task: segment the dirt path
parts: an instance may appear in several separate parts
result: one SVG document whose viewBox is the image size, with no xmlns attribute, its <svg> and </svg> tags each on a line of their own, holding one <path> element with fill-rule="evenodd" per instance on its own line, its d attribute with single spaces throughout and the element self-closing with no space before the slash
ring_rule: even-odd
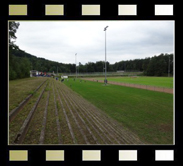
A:
<svg viewBox="0 0 183 166">
<path fill-rule="evenodd" d="M 136 84 L 124 83 L 120 82 L 116 82 L 108 81 L 108 84 L 118 85 L 123 86 L 136 88 L 149 90 L 154 91 L 162 92 L 167 93 L 173 94 L 173 89 L 169 88 L 159 87 L 146 85 Z M 104 81 L 91 78 L 82 78 L 83 80 L 87 80 L 97 82 L 104 83 Z"/>
</svg>

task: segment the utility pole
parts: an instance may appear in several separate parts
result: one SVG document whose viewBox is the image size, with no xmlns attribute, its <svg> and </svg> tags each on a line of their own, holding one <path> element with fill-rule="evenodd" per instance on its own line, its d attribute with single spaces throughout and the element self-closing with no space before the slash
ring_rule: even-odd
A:
<svg viewBox="0 0 183 166">
<path fill-rule="evenodd" d="M 170 57 L 169 55 L 169 59 L 168 72 L 168 78 L 170 74 Z"/>
<path fill-rule="evenodd" d="M 107 69 L 106 62 L 106 31 L 108 27 L 107 25 L 104 29 L 105 33 L 105 86 L 107 83 L 106 74 L 107 70 L 106 72 Z"/>
</svg>

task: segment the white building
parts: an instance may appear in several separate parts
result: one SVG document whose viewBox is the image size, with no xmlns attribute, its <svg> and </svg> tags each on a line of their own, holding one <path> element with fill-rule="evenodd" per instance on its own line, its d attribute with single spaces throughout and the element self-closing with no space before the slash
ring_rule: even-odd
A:
<svg viewBox="0 0 183 166">
<path fill-rule="evenodd" d="M 68 76 L 61 76 L 62 79 L 64 79 L 68 78 Z"/>
<path fill-rule="evenodd" d="M 30 77 L 36 76 L 40 73 L 39 72 L 35 70 L 31 70 L 30 73 Z"/>
</svg>

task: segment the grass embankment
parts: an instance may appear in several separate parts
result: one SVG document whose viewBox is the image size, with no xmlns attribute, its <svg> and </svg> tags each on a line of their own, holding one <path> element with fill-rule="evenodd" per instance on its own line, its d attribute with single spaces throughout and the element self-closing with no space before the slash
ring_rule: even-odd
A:
<svg viewBox="0 0 183 166">
<path fill-rule="evenodd" d="M 173 95 L 164 93 L 150 91 L 141 89 L 112 85 L 105 86 L 101 83 L 86 81 L 79 82 L 80 80 L 73 81 L 73 79 L 68 79 L 70 80 L 63 83 L 66 85 L 105 112 L 111 117 L 121 123 L 126 127 L 137 134 L 142 140 L 149 144 L 173 144 Z"/>
<path fill-rule="evenodd" d="M 138 76 L 136 77 L 107 77 L 107 79 L 108 81 L 119 82 L 135 84 L 149 85 L 151 86 L 162 87 L 169 88 L 173 88 L 173 77 L 148 77 Z M 104 77 L 98 77 L 96 78 L 93 79 L 100 80 L 104 80 Z"/>
<path fill-rule="evenodd" d="M 23 144 L 39 144 L 40 134 L 41 132 L 43 119 L 44 113 L 46 106 L 47 98 L 50 88 L 49 83 L 50 85 L 50 80 L 48 80 L 48 83 L 37 107 L 33 116 L 32 120 L 30 124 L 29 129 L 24 139 Z"/>
<path fill-rule="evenodd" d="M 21 127 L 28 115 L 31 110 L 35 104 L 39 97 L 39 96 L 41 93 L 45 86 L 45 84 L 42 86 L 41 86 L 39 90 L 35 93 L 33 95 L 26 105 L 23 108 L 16 116 L 14 120 L 9 124 L 9 143 L 12 144 L 15 139 L 15 138 Z M 10 93 L 11 95 L 11 90 Z"/>
<path fill-rule="evenodd" d="M 46 126 L 45 131 L 45 137 L 44 144 L 58 144 L 59 140 L 58 142 L 57 126 L 56 121 L 55 110 L 54 93 L 53 89 L 54 87 L 52 79 L 50 79 L 50 94 L 48 107 L 47 118 Z"/>
<path fill-rule="evenodd" d="M 19 79 L 17 80 L 9 81 L 9 111 L 13 110 L 15 108 L 19 105 L 19 103 L 23 101 L 28 95 L 33 94 L 34 90 L 44 81 L 48 78 L 36 77 L 32 77 L 30 78 Z"/>
</svg>

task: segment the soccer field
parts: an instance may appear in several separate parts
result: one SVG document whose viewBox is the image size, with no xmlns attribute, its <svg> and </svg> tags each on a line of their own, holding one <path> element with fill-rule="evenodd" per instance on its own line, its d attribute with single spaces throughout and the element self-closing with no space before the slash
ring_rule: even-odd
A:
<svg viewBox="0 0 183 166">
<path fill-rule="evenodd" d="M 107 79 L 108 81 L 119 82 L 129 83 L 134 84 L 138 84 L 154 86 L 160 87 L 173 88 L 173 77 L 150 77 L 136 76 L 133 76 L 129 77 L 107 77 Z M 104 77 L 98 77 L 96 78 L 93 79 L 104 80 Z"/>
<path fill-rule="evenodd" d="M 159 92 L 148 91 L 148 90 L 126 87 L 115 85 L 111 85 L 104 86 L 103 83 L 87 81 L 80 81 L 78 78 L 75 82 L 73 79 L 68 79 L 70 80 L 63 83 L 66 85 L 96 106 L 106 113 L 110 117 L 111 117 L 119 122 L 124 126 L 134 132 L 143 140 L 148 144 L 173 144 L 173 95 Z M 149 76 L 148 78 L 144 77 L 145 81 L 151 79 Z M 131 78 L 125 78 L 128 82 Z M 134 79 L 139 79 L 144 78 L 142 77 Z M 168 78 L 170 82 L 171 79 Z"/>
</svg>

